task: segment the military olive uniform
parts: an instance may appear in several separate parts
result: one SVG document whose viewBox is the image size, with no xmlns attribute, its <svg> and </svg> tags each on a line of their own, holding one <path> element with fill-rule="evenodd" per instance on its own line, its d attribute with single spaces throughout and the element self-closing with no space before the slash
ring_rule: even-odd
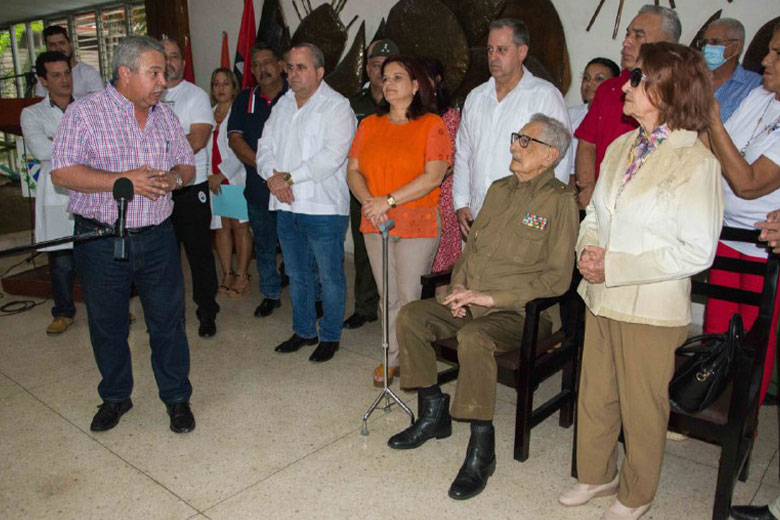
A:
<svg viewBox="0 0 780 520">
<path fill-rule="evenodd" d="M 354 287 L 355 313 L 368 318 L 376 318 L 379 299 L 378 292 L 365 247 L 364 237 L 359 229 L 361 220 L 361 211 L 362 207 L 360 202 L 350 191 L 350 224 L 354 247 L 355 283 Z M 371 93 L 370 87 L 366 87 L 359 93 L 350 99 L 350 104 L 359 124 L 365 117 L 376 113 L 379 105 L 375 101 Z"/>
<path fill-rule="evenodd" d="M 555 179 L 552 169 L 528 181 L 521 182 L 513 175 L 497 180 L 489 189 L 482 209 L 472 227 L 465 251 L 455 265 L 450 288 L 457 285 L 493 296 L 494 308 L 470 307 L 465 318 L 454 318 L 449 308 L 432 299 L 409 303 L 400 311 L 397 322 L 401 367 L 401 386 L 406 388 L 427 387 L 437 383 L 435 352 L 431 346 L 432 341 L 457 335 L 460 370 L 451 414 L 458 419 L 492 420 L 495 406 L 497 369 L 494 356 L 496 352 L 518 349 L 523 328 L 525 303 L 536 298 L 560 295 L 569 288 L 575 258 L 574 251 L 579 225 L 578 211 L 573 194 L 566 185 Z M 549 334 L 551 325 L 547 319 L 542 325 Z"/>
</svg>

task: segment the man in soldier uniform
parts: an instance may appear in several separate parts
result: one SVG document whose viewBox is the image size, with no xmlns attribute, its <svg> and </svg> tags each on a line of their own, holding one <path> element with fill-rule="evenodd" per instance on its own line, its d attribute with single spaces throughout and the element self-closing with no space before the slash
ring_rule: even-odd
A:
<svg viewBox="0 0 780 520">
<path fill-rule="evenodd" d="M 459 374 L 452 410 L 452 417 L 471 422 L 471 435 L 465 461 L 449 490 L 452 499 L 468 499 L 481 492 L 495 468 L 494 431 L 492 421 L 495 407 L 497 371 L 494 353 L 518 348 L 524 325 L 524 305 L 532 299 L 562 295 L 569 288 L 574 264 L 574 248 L 579 225 L 578 211 L 573 194 L 566 185 L 555 178 L 554 168 L 565 155 L 571 140 L 567 127 L 556 119 L 536 113 L 520 132 L 511 134 L 511 175 L 495 181 L 489 189 L 482 208 L 472 228 L 466 248 L 454 268 L 448 292 L 439 302 L 429 299 L 410 303 L 401 310 L 396 321 L 400 349 L 401 387 L 418 388 L 420 415 L 412 426 L 390 438 L 387 445 L 395 449 L 413 449 L 432 438 L 445 438 L 451 434 L 450 399 L 437 385 L 436 357 L 431 341 L 458 335 Z M 551 322 L 542 318 L 542 333 L 551 331 Z"/>
</svg>

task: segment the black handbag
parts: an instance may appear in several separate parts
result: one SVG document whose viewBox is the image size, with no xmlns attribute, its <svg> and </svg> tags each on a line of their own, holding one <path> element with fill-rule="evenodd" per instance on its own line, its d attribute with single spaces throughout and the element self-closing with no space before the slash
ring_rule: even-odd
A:
<svg viewBox="0 0 780 520">
<path fill-rule="evenodd" d="M 705 409 L 719 397 L 728 384 L 732 368 L 732 362 L 744 336 L 744 330 L 741 316 L 735 312 L 731 319 L 728 332 L 723 334 L 708 334 L 695 336 L 688 339 L 675 353 L 689 357 L 675 372 L 669 386 L 669 397 L 672 405 L 689 414 L 695 414 Z"/>
</svg>

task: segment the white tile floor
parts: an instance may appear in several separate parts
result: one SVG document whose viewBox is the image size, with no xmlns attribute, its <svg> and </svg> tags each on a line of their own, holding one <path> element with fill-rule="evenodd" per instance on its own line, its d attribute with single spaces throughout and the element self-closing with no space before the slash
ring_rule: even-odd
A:
<svg viewBox="0 0 780 520">
<path fill-rule="evenodd" d="M 572 482 L 569 476 L 572 431 L 559 428 L 555 416 L 533 430 L 530 459 L 523 464 L 512 460 L 514 401 L 512 390 L 500 386 L 496 417 L 498 468 L 484 493 L 468 502 L 454 502 L 445 493 L 465 454 L 469 425 L 455 422 L 453 437 L 407 452 L 393 452 L 385 446 L 386 438 L 407 425 L 400 410 L 373 414 L 368 438 L 360 435 L 361 415 L 376 395 L 370 376 L 380 357 L 380 326 L 374 322 L 357 331 L 344 331 L 341 349 L 332 361 L 318 366 L 307 361 L 311 348 L 287 356 L 274 353 L 272 347 L 290 335 L 290 307 L 285 290 L 283 307 L 270 318 L 256 319 L 251 314 L 259 298 L 256 288 L 250 298 L 223 301 L 215 339 L 198 339 L 193 307 L 188 300 L 188 328 L 192 359 L 193 405 L 198 428 L 187 436 L 170 433 L 164 407 L 159 400 L 149 364 L 148 342 L 137 298 L 130 305 L 139 319 L 130 332 L 135 374 L 134 407 L 112 431 L 93 435 L 88 426 L 99 400 L 95 389 L 100 378 L 92 358 L 84 306 L 79 304 L 76 324 L 60 338 L 46 337 L 50 302 L 18 316 L 0 318 L 0 519 L 110 519 L 412 518 L 462 518 L 597 519 L 611 499 L 599 499 L 582 508 L 564 509 L 557 505 L 556 495 Z M 668 443 L 661 485 L 648 519 L 706 519 L 710 517 L 719 450 L 694 440 Z M 764 408 L 749 481 L 736 486 L 736 503 L 765 503 L 779 495 L 777 409 Z M 400 394 L 416 409 L 414 394 Z M 0 261 L 0 273 L 13 261 Z M 554 381 L 541 389 L 551 392 Z M 17 298 L 7 295 L 0 304 Z"/>
</svg>

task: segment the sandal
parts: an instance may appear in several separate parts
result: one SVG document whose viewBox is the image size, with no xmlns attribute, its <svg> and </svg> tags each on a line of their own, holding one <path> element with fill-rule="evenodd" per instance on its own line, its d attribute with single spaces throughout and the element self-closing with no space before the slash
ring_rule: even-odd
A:
<svg viewBox="0 0 780 520">
<path fill-rule="evenodd" d="M 373 383 L 375 387 L 384 387 L 384 367 L 382 363 L 374 370 L 373 377 Z M 388 386 L 393 383 L 394 376 L 400 376 L 400 366 L 388 366 Z"/>
<path fill-rule="evenodd" d="M 250 285 L 251 275 L 247 274 L 243 275 L 238 274 L 234 274 L 236 281 L 233 285 L 228 291 L 227 296 L 230 298 L 240 298 L 246 296 L 250 291 L 251 287 Z M 240 279 L 245 282 L 241 285 L 239 283 Z"/>
<path fill-rule="evenodd" d="M 232 271 L 228 272 L 223 272 L 223 276 L 222 283 L 218 289 L 218 295 L 227 295 L 230 291 L 232 286 L 235 281 L 236 274 Z"/>
</svg>

